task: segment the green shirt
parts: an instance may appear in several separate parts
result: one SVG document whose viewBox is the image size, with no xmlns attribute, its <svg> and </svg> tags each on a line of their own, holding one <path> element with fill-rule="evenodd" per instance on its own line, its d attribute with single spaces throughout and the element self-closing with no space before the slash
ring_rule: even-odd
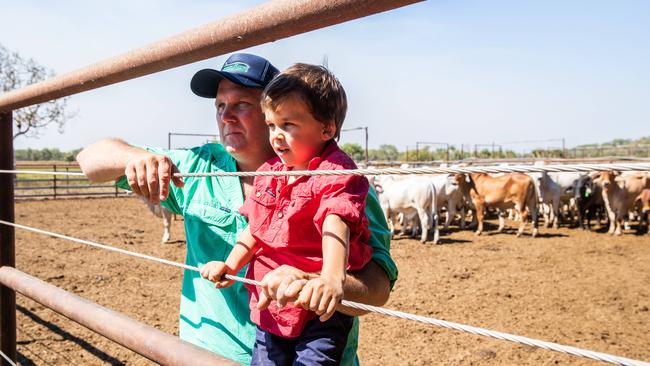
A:
<svg viewBox="0 0 650 366">
<path fill-rule="evenodd" d="M 237 212 L 244 200 L 239 177 L 184 177 L 185 187 L 178 188 L 171 184 L 169 198 L 161 204 L 171 211 L 184 217 L 187 245 L 186 264 L 199 267 L 212 260 L 225 261 L 233 246 L 239 233 L 247 226 L 247 220 Z M 183 278 L 179 328 L 180 338 L 228 358 L 249 365 L 255 338 L 255 326 L 250 320 L 247 289 L 240 283 L 236 282 L 231 287 L 220 290 L 215 289 L 212 283 L 201 278 L 198 272 L 185 270 Z M 146 148 L 150 152 L 167 155 L 182 173 L 206 173 L 223 171 L 236 172 L 236 162 L 220 144 L 207 144 L 202 146 L 186 150 L 169 150 Z M 369 244 L 373 249 L 373 260 L 385 270 L 392 286 L 397 278 L 397 268 L 390 255 L 390 234 L 375 193 L 371 190 L 367 198 L 366 211 L 372 235 Z M 355 324 L 348 338 L 348 343 L 342 365 L 352 365 L 356 364 L 356 350 L 358 343 L 358 318 L 355 318 Z M 122 177 L 116 184 L 121 188 L 130 189 L 126 178 Z M 238 275 L 244 276 L 246 267 Z"/>
</svg>

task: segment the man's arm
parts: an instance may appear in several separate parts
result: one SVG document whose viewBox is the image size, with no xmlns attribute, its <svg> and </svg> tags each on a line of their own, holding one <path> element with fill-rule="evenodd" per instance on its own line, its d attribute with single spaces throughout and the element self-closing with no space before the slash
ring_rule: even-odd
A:
<svg viewBox="0 0 650 366">
<path fill-rule="evenodd" d="M 370 261 L 359 271 L 347 274 L 343 287 L 346 300 L 377 306 L 383 306 L 389 298 L 390 290 L 390 282 L 386 271 L 374 261 Z M 283 265 L 266 274 L 262 282 L 262 291 L 258 305 L 259 309 L 266 308 L 274 298 L 281 305 L 297 300 L 300 292 L 308 281 L 318 277 L 318 273 L 308 273 L 288 265 Z M 348 315 L 356 316 L 366 314 L 367 311 L 346 307 L 339 305 L 336 309 Z M 311 310 L 316 311 L 316 308 Z"/>
<path fill-rule="evenodd" d="M 78 155 L 77 159 L 84 174 L 93 182 L 103 182 L 117 179 L 126 175 L 128 182 L 132 189 L 133 193 L 144 196 L 153 203 L 166 199 L 169 192 L 169 183 L 172 179 L 176 186 L 180 187 L 184 184 L 181 178 L 173 176 L 178 170 L 168 157 L 164 155 L 154 154 L 142 149 L 133 146 L 119 139 L 107 138 L 90 145 L 82 150 Z"/>
<path fill-rule="evenodd" d="M 88 179 L 94 182 L 104 182 L 118 179 L 120 177 L 125 175 L 125 169 L 128 163 L 134 156 L 147 153 L 147 151 L 130 145 L 122 140 L 111 138 L 107 138 L 98 141 L 86 147 L 77 155 L 77 159 L 82 171 Z"/>
</svg>

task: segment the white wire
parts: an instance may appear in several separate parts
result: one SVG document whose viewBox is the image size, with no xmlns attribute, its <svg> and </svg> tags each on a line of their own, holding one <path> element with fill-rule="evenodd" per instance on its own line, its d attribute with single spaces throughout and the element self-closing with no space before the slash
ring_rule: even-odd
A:
<svg viewBox="0 0 650 366">
<path fill-rule="evenodd" d="M 174 176 L 181 177 L 199 177 L 222 176 L 230 177 L 237 176 L 249 177 L 254 176 L 303 176 L 326 175 L 407 175 L 420 174 L 491 173 L 510 173 L 517 172 L 521 173 L 544 172 L 580 172 L 603 171 L 619 170 L 620 171 L 650 171 L 650 163 L 619 163 L 615 164 L 562 164 L 538 166 L 530 165 L 496 166 L 450 167 L 395 168 L 369 169 L 331 170 L 274 171 L 238 172 L 227 172 L 223 171 L 207 173 L 175 173 Z"/>
<path fill-rule="evenodd" d="M 1 351 L 0 352 L 0 356 L 2 356 L 10 365 L 15 366 L 16 366 L 16 363 L 15 363 L 6 355 Z"/>
<path fill-rule="evenodd" d="M 573 172 L 612 171 L 610 170 L 627 171 L 650 171 L 650 163 L 618 163 L 602 164 L 565 164 L 543 165 L 539 166 L 531 165 L 491 166 L 449 167 L 396 168 L 368 169 L 333 170 L 314 170 L 247 172 L 228 172 L 224 171 L 205 173 L 174 173 L 175 177 L 210 177 L 214 176 L 231 177 L 274 176 L 303 176 L 326 175 L 409 175 L 420 174 L 491 173 L 512 173 Z M 53 172 L 18 170 L 0 170 L 0 173 L 23 174 L 66 175 L 84 176 L 79 172 Z"/>
<path fill-rule="evenodd" d="M 650 363 L 612 355 L 534 339 L 485 329 L 422 316 L 380 307 L 373 306 L 355 302 L 343 300 L 342 305 L 353 308 L 419 322 L 487 337 L 504 340 L 572 355 L 624 366 L 650 366 Z M 100 248 L 169 265 L 194 271 L 201 272 L 198 267 L 188 265 L 150 256 L 110 246 L 68 236 L 9 222 L 0 220 L 1 224 L 19 228 Z M 259 286 L 261 282 L 236 276 L 226 275 L 228 279 L 252 285 Z"/>
</svg>

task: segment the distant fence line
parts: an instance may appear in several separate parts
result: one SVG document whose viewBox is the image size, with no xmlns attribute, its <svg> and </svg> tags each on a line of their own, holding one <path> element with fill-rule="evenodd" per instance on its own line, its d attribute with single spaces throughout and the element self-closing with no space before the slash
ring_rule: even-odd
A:
<svg viewBox="0 0 650 366">
<path fill-rule="evenodd" d="M 451 161 L 467 159 L 525 159 L 560 158 L 569 159 L 592 158 L 615 156 L 622 156 L 650 158 L 650 144 L 637 144 L 606 146 L 581 146 L 570 148 L 564 147 L 564 142 L 561 147 L 538 147 L 519 152 L 514 148 L 507 148 L 508 143 L 474 144 L 467 145 L 465 144 L 457 145 L 442 142 L 436 143 L 428 143 L 418 142 L 414 145 L 407 145 L 404 152 L 399 152 L 405 161 L 420 161 L 429 159 L 433 157 L 438 160 Z M 439 145 L 444 146 L 430 151 L 429 147 Z M 557 141 L 564 141 L 563 139 Z"/>
<path fill-rule="evenodd" d="M 111 184 L 94 184 L 83 176 L 76 177 L 72 176 L 58 176 L 54 175 L 50 177 L 46 175 L 21 174 L 17 174 L 14 187 L 14 199 L 43 198 L 51 198 L 55 199 L 59 198 L 80 197 L 116 197 L 125 196 L 126 192 Z M 64 163 L 60 162 L 52 163 L 25 163 L 19 162 L 15 164 L 17 170 L 45 171 L 62 172 L 81 172 L 79 165 L 75 163 Z"/>
</svg>

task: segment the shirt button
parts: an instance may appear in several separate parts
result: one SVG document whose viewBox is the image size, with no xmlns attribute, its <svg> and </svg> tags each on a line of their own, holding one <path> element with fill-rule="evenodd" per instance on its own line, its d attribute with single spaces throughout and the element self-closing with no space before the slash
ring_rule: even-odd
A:
<svg viewBox="0 0 650 366">
<path fill-rule="evenodd" d="M 278 212 L 277 215 L 278 218 L 282 218 L 283 217 L 283 213 L 282 212 Z"/>
<path fill-rule="evenodd" d="M 261 194 L 258 190 L 255 194 L 255 196 L 259 198 L 261 195 Z"/>
</svg>

